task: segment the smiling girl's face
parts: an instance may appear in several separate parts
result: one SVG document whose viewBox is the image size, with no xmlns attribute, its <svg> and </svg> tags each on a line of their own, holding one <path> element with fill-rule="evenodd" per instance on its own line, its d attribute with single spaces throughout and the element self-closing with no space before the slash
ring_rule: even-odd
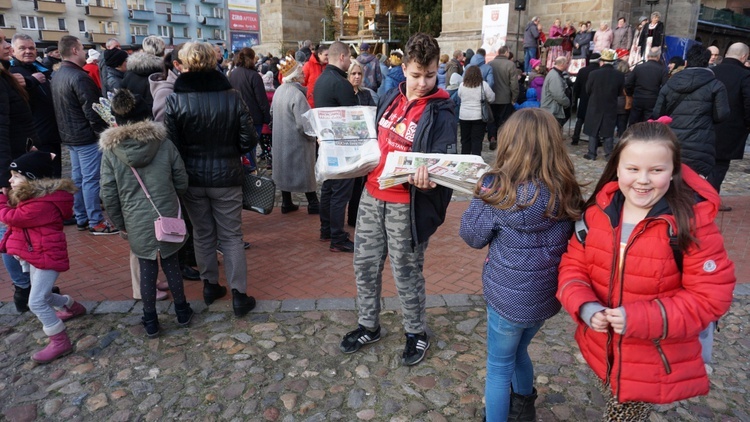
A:
<svg viewBox="0 0 750 422">
<path fill-rule="evenodd" d="M 673 154 L 666 142 L 650 142 L 631 140 L 621 153 L 617 169 L 618 185 L 625 197 L 625 209 L 638 210 L 648 212 L 666 193 L 670 186 L 674 169 L 673 160 Z"/>
</svg>

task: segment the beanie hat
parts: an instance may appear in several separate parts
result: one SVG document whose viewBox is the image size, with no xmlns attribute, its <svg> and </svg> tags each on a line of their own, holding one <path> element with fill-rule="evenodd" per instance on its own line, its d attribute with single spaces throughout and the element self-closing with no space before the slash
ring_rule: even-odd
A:
<svg viewBox="0 0 750 422">
<path fill-rule="evenodd" d="M 87 63 L 92 63 L 97 60 L 99 60 L 101 55 L 98 51 L 93 49 L 88 49 L 88 54 Z"/>
<path fill-rule="evenodd" d="M 111 111 L 118 126 L 138 122 L 152 118 L 152 112 L 150 107 L 139 96 L 137 97 L 127 89 L 118 89 L 111 100 Z"/>
<path fill-rule="evenodd" d="M 52 164 L 54 158 L 54 154 L 48 152 L 32 151 L 22 155 L 13 161 L 10 165 L 10 170 L 18 172 L 30 180 L 36 180 L 44 178 L 50 178 L 54 176 L 54 168 Z"/>
<path fill-rule="evenodd" d="M 291 75 L 296 71 L 299 66 L 298 62 L 290 56 L 286 56 L 286 58 L 280 61 L 280 62 L 277 66 L 283 77 L 287 77 Z"/>
<path fill-rule="evenodd" d="M 275 88 L 273 82 L 274 76 L 273 78 L 273 74 L 270 70 L 263 74 L 262 78 L 264 85 L 265 90 L 267 91 L 271 91 L 275 90 Z"/>
<path fill-rule="evenodd" d="M 535 59 L 530 59 L 530 64 L 532 69 L 538 66 L 541 62 L 541 60 L 537 59 L 533 58 Z"/>
<path fill-rule="evenodd" d="M 118 67 L 124 63 L 128 58 L 128 53 L 120 49 L 113 49 L 111 50 L 106 50 L 103 55 L 104 55 L 105 64 L 110 67 L 114 68 Z"/>
</svg>

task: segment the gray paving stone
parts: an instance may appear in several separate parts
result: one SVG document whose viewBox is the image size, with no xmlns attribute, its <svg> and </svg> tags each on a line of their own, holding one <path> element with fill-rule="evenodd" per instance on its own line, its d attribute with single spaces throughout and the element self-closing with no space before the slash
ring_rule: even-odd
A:
<svg viewBox="0 0 750 422">
<path fill-rule="evenodd" d="M 734 294 L 738 296 L 746 296 L 750 295 L 750 284 L 737 284 L 734 291 Z"/>
<path fill-rule="evenodd" d="M 99 305 L 99 302 L 95 301 L 82 301 L 78 303 L 80 303 L 87 309 L 87 313 L 92 314 L 90 313 L 94 313 L 94 312 Z"/>
<path fill-rule="evenodd" d="M 320 311 L 333 310 L 355 310 L 355 298 L 325 298 L 323 299 L 318 299 L 316 305 L 316 309 Z"/>
<path fill-rule="evenodd" d="M 281 311 L 284 312 L 307 311 L 315 310 L 315 299 L 288 299 L 282 301 L 281 306 Z"/>
<path fill-rule="evenodd" d="M 463 306 L 470 306 L 474 304 L 470 299 L 468 294 L 447 294 L 446 295 L 442 295 L 448 307 Z"/>
<path fill-rule="evenodd" d="M 0 315 L 15 315 L 19 314 L 15 308 L 15 304 L 11 302 L 8 302 L 3 304 L 0 308 Z"/>
<path fill-rule="evenodd" d="M 445 301 L 441 295 L 428 295 L 426 299 L 426 306 L 427 308 L 438 307 L 442 307 L 446 306 L 446 302 Z"/>
<path fill-rule="evenodd" d="M 261 300 L 256 302 L 256 307 L 250 312 L 257 313 L 266 313 L 275 312 L 279 310 L 281 305 L 281 301 L 275 300 Z"/>
<path fill-rule="evenodd" d="M 93 312 L 93 313 L 97 314 L 112 313 L 128 313 L 132 309 L 135 304 L 135 300 L 126 300 L 124 301 L 104 301 L 99 304 Z"/>
</svg>

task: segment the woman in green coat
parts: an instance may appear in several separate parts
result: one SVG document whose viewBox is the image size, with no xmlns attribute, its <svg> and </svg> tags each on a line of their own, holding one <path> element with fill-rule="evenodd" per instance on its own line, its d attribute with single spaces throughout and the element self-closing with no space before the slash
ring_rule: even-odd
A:
<svg viewBox="0 0 750 422">
<path fill-rule="evenodd" d="M 157 241 L 155 234 L 154 222 L 160 214 L 166 217 L 178 217 L 179 205 L 178 195 L 187 191 L 188 179 L 183 162 L 174 144 L 167 139 L 167 131 L 163 124 L 150 121 L 151 110 L 140 98 L 136 99 L 127 89 L 117 91 L 112 101 L 112 111 L 118 125 L 102 133 L 99 144 L 103 154 L 101 163 L 100 194 L 111 220 L 129 242 L 131 250 L 138 259 L 140 267 L 140 283 L 144 314 L 143 323 L 148 337 L 156 337 L 160 330 L 155 306 L 156 296 L 156 282 L 159 258 L 174 299 L 178 325 L 187 326 L 193 313 L 185 298 L 183 282 L 177 253 L 184 242 L 174 243 Z M 153 205 L 147 198 L 131 167 L 135 169 L 150 194 Z"/>
</svg>

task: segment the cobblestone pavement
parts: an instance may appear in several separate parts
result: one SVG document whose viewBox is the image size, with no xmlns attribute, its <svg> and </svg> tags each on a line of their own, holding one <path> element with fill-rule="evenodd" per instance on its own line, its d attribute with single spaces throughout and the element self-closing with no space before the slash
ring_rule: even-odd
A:
<svg viewBox="0 0 750 422">
<path fill-rule="evenodd" d="M 233 318 L 227 305 L 208 311 L 200 302 L 193 305 L 199 311 L 189 328 L 177 328 L 169 303 L 159 303 L 162 336 L 149 341 L 140 325 L 140 307 L 130 302 L 85 303 L 92 314 L 68 322 L 68 330 L 77 348 L 73 354 L 46 365 L 35 365 L 28 356 L 46 342 L 35 318 L 30 314 L 16 315 L 11 302 L 0 308 L 0 401 L 5 419 L 11 421 L 53 420 L 132 421 L 181 420 L 282 421 L 481 421 L 484 378 L 486 321 L 483 299 L 478 295 L 429 296 L 428 322 L 433 333 L 426 360 L 411 369 L 399 365 L 404 338 L 395 298 L 385 298 L 382 340 L 352 355 L 343 355 L 337 348 L 343 334 L 357 325 L 353 299 L 265 301 L 246 318 Z M 564 312 L 549 320 L 531 344 L 530 352 L 535 363 L 538 421 L 599 420 L 604 401 L 573 339 L 573 323 Z M 736 300 L 716 336 L 710 395 L 656 408 L 650 421 L 750 421 L 748 382 L 750 340 L 747 336 L 750 308 L 750 286 L 742 285 L 735 291 Z"/>
</svg>

